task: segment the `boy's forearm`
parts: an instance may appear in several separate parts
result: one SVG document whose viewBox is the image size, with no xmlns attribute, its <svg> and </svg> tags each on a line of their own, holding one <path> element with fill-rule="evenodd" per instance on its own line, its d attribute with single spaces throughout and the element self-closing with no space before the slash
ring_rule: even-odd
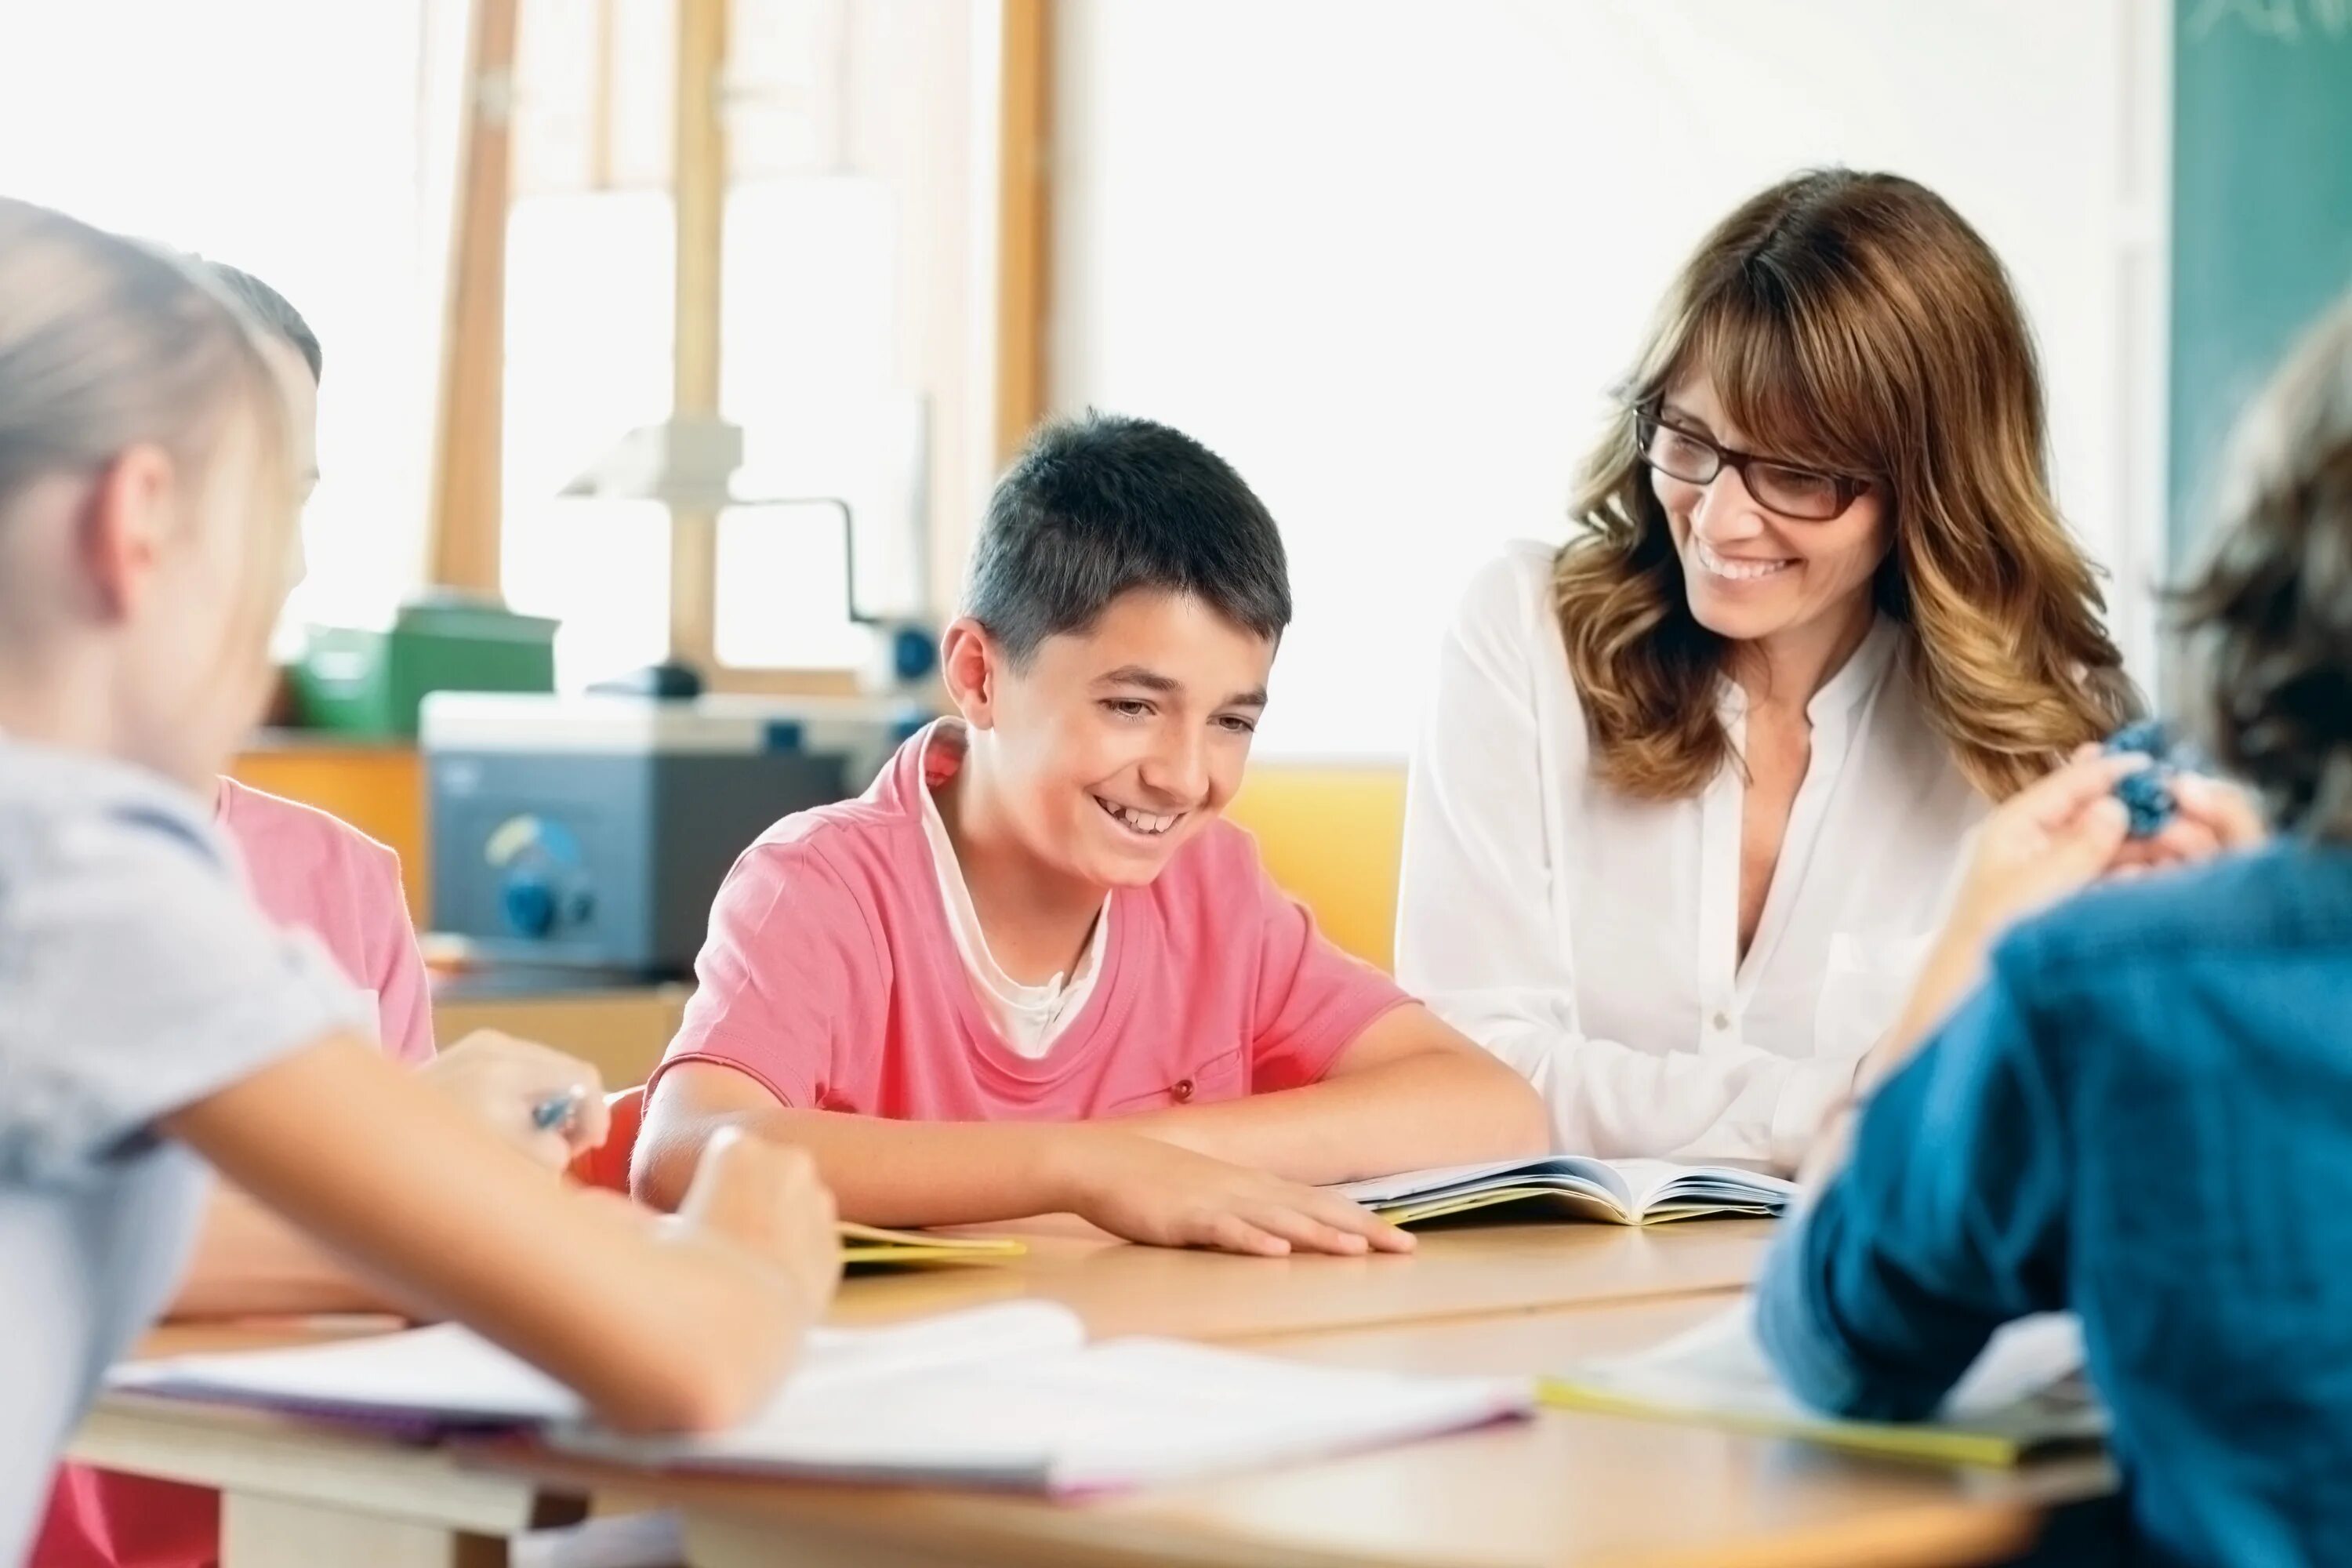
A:
<svg viewBox="0 0 2352 1568">
<path fill-rule="evenodd" d="M 1325 1184 L 1437 1166 L 1542 1155 L 1549 1151 L 1548 1118 L 1541 1099 L 1518 1073 L 1481 1051 L 1433 1049 L 1335 1076 L 1316 1084 L 1223 1103 L 1150 1112 L 1120 1121 L 1116 1125 L 1233 1163 L 1256 1166 L 1295 1182 Z"/>
<path fill-rule="evenodd" d="M 696 1119 L 687 1130 L 655 1138 L 646 1151 L 638 1194 L 659 1207 L 673 1207 L 684 1193 L 698 1149 L 719 1125 L 740 1125 L 746 1132 L 807 1150 L 835 1195 L 841 1218 L 889 1227 L 986 1223 L 1067 1211 L 1077 1205 L 1080 1154 L 1075 1146 L 1082 1129 L 1028 1123 L 915 1122 L 827 1111 L 772 1109 Z"/>
</svg>

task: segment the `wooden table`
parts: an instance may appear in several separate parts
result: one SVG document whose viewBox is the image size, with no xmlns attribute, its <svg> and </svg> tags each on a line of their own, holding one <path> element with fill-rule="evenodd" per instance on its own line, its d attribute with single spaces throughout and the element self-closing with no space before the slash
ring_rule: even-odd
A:
<svg viewBox="0 0 2352 1568">
<path fill-rule="evenodd" d="M 508 1539 L 528 1531 L 575 1522 L 586 1514 L 585 1492 L 478 1467 L 449 1448 L 398 1444 L 383 1436 L 225 1406 L 110 1394 L 89 1415 L 69 1448 L 72 1459 L 115 1470 L 208 1487 L 222 1491 L 222 1564 L 230 1568 L 501 1568 Z"/>
<path fill-rule="evenodd" d="M 1962 1563 L 1994 1559 L 2031 1536 L 2041 1502 L 2096 1489 L 2098 1474 L 2037 1470 L 2021 1479 L 1890 1465 L 1680 1426 L 1549 1411 L 1534 1422 L 1307 1467 L 1070 1506 L 1003 1497 L 666 1477 L 587 1465 L 512 1447 L 471 1452 L 402 1446 L 377 1436 L 233 1409 L 119 1395 L 105 1398 L 74 1443 L 75 1458 L 225 1489 L 225 1568 L 344 1563 L 390 1568 L 496 1568 L 510 1534 L 581 1518 L 585 1500 L 682 1509 L 697 1568 L 772 1563 L 935 1568 L 950 1563 L 1411 1564 Z M 1154 1331 L 1234 1341 L 1306 1359 L 1423 1371 L 1534 1372 L 1651 1343 L 1727 1305 L 1762 1247 L 1762 1226 L 1715 1222 L 1646 1232 L 1559 1225 L 1439 1232 L 1412 1258 L 1252 1260 L 1133 1248 L 1083 1236 L 1032 1234 L 1032 1256 L 1003 1268 L 851 1279 L 834 1320 L 857 1323 L 1028 1294 L 1068 1302 L 1097 1334 Z M 149 1348 L 163 1352 L 286 1340 L 285 1330 L 172 1331 Z"/>
<path fill-rule="evenodd" d="M 1647 1229 L 1575 1224 L 1466 1226 L 1424 1232 L 1414 1254 L 1349 1258 L 1305 1256 L 1271 1259 L 1126 1246 L 1074 1221 L 1011 1227 L 1031 1248 L 1018 1263 L 998 1268 L 939 1269 L 854 1279 L 845 1284 L 832 1321 L 855 1325 L 1028 1296 L 1054 1300 L 1077 1311 L 1093 1337 L 1143 1333 L 1227 1342 L 1380 1324 L 1489 1316 L 1598 1302 L 1667 1297 L 1743 1287 L 1759 1268 L 1770 1232 L 1769 1221 L 1727 1220 Z"/>
<path fill-rule="evenodd" d="M 2109 1483 L 2097 1461 L 1997 1474 L 1877 1460 L 1677 1424 L 1546 1410 L 1534 1420 L 1341 1459 L 1087 1502 L 636 1474 L 520 1451 L 485 1455 L 485 1464 L 559 1488 L 626 1491 L 635 1501 L 681 1511 L 692 1567 L 919 1568 L 1169 1564 L 1182 1568 L 1330 1568 L 1341 1563 L 1540 1568 L 1899 1567 L 1993 1563 L 2030 1544 L 2046 1504 L 2096 1493 Z M 1335 1363 L 1433 1372 L 1524 1371 L 1645 1347 L 1731 1305 L 1734 1292 L 1582 1306 L 1512 1316 L 1280 1337 L 1258 1348 Z"/>
</svg>

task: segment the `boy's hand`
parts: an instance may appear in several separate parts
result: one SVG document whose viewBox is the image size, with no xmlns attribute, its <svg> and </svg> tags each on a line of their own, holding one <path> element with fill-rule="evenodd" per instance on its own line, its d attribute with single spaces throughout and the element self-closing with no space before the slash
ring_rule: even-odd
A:
<svg viewBox="0 0 2352 1568">
<path fill-rule="evenodd" d="M 422 1077 L 547 1169 L 560 1173 L 576 1153 L 603 1144 L 610 1125 L 601 1077 L 593 1067 L 551 1047 L 486 1029 L 467 1036 L 419 1069 Z M 543 1104 L 568 1099 L 577 1110 L 564 1121 L 548 1129 L 539 1126 L 533 1113 Z"/>
<path fill-rule="evenodd" d="M 1159 1246 L 1206 1247 L 1255 1256 L 1283 1256 L 1297 1250 L 1342 1255 L 1412 1251 L 1414 1238 L 1345 1197 L 1125 1131 L 1096 1127 L 1072 1129 L 1070 1179 L 1076 1213 L 1102 1228 L 1129 1240 Z"/>
<path fill-rule="evenodd" d="M 705 1145 L 674 1222 L 689 1233 L 731 1245 L 785 1275 L 812 1311 L 832 1299 L 842 1269 L 835 1200 L 807 1152 L 726 1128 L 715 1132 Z"/>
</svg>

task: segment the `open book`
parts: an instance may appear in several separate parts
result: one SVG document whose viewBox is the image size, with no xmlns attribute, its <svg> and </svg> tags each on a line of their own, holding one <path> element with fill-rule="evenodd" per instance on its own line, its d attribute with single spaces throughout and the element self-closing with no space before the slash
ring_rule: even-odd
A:
<svg viewBox="0 0 2352 1568">
<path fill-rule="evenodd" d="M 1891 1455 L 1964 1464 L 2008 1466 L 2043 1449 L 2096 1442 L 2106 1434 L 2107 1419 L 2082 1374 L 2084 1363 L 2080 1322 L 2069 1314 L 2050 1314 L 2021 1320 L 1999 1331 L 1929 1423 L 1887 1423 L 1840 1419 L 1811 1411 L 1782 1388 L 1754 1333 L 1751 1303 L 1746 1302 L 1646 1352 L 1583 1363 L 1539 1385 L 1545 1404 L 1616 1413 L 1683 1419 Z"/>
<path fill-rule="evenodd" d="M 843 1221 L 837 1226 L 843 1264 L 848 1268 L 919 1268 L 959 1265 L 1000 1263 L 1025 1255 L 1026 1246 L 1018 1239 L 941 1235 L 927 1232 L 887 1229 Z"/>
<path fill-rule="evenodd" d="M 1510 1205 L 1526 1212 L 1494 1218 L 1540 1217 L 1544 1215 L 1640 1226 L 1700 1216 L 1773 1216 L 1781 1213 L 1796 1188 L 1778 1176 L 1728 1166 L 1681 1164 L 1657 1160 L 1605 1161 L 1583 1156 L 1568 1155 L 1428 1170 L 1348 1184 L 1335 1189 L 1401 1226 Z"/>
<path fill-rule="evenodd" d="M 1059 1304 L 1024 1300 L 877 1329 L 812 1331 L 799 1366 L 769 1404 L 737 1429 L 713 1436 L 662 1439 L 626 1438 L 592 1426 L 577 1396 L 515 1357 L 456 1324 L 299 1349 L 176 1358 L 117 1367 L 109 1379 L 114 1389 L 243 1404 L 391 1427 L 419 1436 L 532 1426 L 551 1445 L 629 1463 L 826 1479 L 995 1487 L 1061 1494 L 1097 1491 L 1261 1467 L 1431 1436 L 1528 1412 L 1533 1390 L 1527 1379 L 1419 1377 L 1301 1364 L 1191 1343 L 1136 1337 L 1087 1345 L 1079 1319 Z"/>
</svg>

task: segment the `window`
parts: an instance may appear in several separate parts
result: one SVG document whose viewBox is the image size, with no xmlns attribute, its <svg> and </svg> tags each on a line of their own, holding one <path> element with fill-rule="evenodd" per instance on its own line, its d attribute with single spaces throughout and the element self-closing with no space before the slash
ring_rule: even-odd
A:
<svg viewBox="0 0 2352 1568">
<path fill-rule="evenodd" d="M 869 660 L 872 639 L 850 620 L 838 499 L 852 509 L 861 605 L 891 614 L 925 613 L 935 531 L 957 527 L 977 500 L 966 477 L 974 429 L 967 153 L 971 23 L 960 0 L 855 6 L 845 0 L 735 0 L 726 97 L 730 173 L 721 275 L 721 415 L 745 432 L 745 462 L 733 489 L 741 499 L 822 503 L 740 507 L 720 514 L 714 642 L 720 665 L 763 669 L 857 668 Z M 516 186 L 508 246 L 502 565 L 505 593 L 515 609 L 559 616 L 559 683 L 572 687 L 647 663 L 667 649 L 668 513 L 650 502 L 557 499 L 560 488 L 603 459 L 630 429 L 659 424 L 671 409 L 674 239 L 669 195 L 673 5 L 658 0 L 599 6 L 543 0 L 524 5 L 518 31 Z"/>
<path fill-rule="evenodd" d="M 309 575 L 289 603 L 286 623 L 379 621 L 421 581 L 443 208 L 421 95 L 448 89 L 453 68 L 425 0 L 381 0 L 364 6 L 323 6 L 303 0 L 213 0 L 182 6 L 133 0 L 79 0 L 74 4 L 12 7 L 0 58 L 0 191 L 246 268 L 280 289 L 311 322 L 326 351 L 320 439 L 321 481 L 305 517 Z"/>
</svg>

